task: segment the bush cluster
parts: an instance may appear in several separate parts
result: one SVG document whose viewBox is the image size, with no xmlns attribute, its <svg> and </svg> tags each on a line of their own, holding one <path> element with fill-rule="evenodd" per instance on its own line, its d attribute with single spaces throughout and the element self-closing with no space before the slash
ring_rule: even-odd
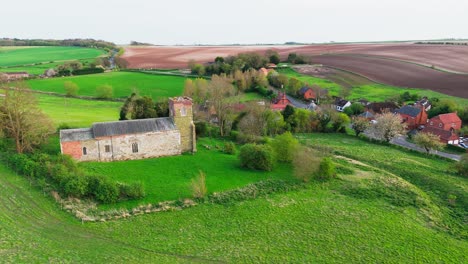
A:
<svg viewBox="0 0 468 264">
<path fill-rule="evenodd" d="M 30 155 L 7 153 L 5 156 L 7 164 L 14 169 L 18 173 L 36 180 L 39 182 L 47 182 L 56 190 L 64 195 L 79 198 L 92 198 L 101 203 L 113 203 L 119 199 L 131 199 L 145 197 L 144 186 L 140 183 L 135 183 L 129 185 L 112 181 L 101 175 L 86 175 L 78 168 L 77 163 L 68 156 L 64 155 L 55 156 L 42 153 L 35 153 Z"/>
<path fill-rule="evenodd" d="M 236 147 L 234 143 L 232 142 L 225 142 L 224 145 L 223 152 L 227 154 L 234 155 L 236 152 Z"/>
<path fill-rule="evenodd" d="M 300 188 L 302 185 L 296 182 L 292 182 L 281 180 L 266 180 L 251 184 L 244 187 L 233 190 L 220 193 L 215 193 L 208 196 L 208 201 L 212 203 L 221 204 L 228 204 L 233 202 L 246 200 L 253 199 L 264 196 L 269 194 L 281 192 L 286 192 Z"/>
<path fill-rule="evenodd" d="M 250 169 L 267 171 L 271 171 L 275 164 L 275 158 L 274 153 L 271 147 L 267 145 L 247 144 L 240 148 L 240 152 L 239 157 L 240 158 L 241 166 Z"/>
</svg>

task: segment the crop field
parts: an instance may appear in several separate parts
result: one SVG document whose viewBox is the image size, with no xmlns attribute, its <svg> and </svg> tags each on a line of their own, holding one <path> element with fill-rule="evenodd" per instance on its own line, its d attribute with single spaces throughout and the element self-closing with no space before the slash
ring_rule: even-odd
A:
<svg viewBox="0 0 468 264">
<path fill-rule="evenodd" d="M 206 175 L 208 192 L 210 193 L 223 191 L 238 188 L 257 181 L 269 179 L 274 179 L 293 180 L 290 172 L 291 168 L 283 164 L 278 165 L 272 172 L 261 172 L 242 169 L 236 155 L 229 155 L 221 152 L 224 141 L 206 138 L 198 139 L 198 151 L 195 155 L 188 154 L 177 156 L 140 160 L 106 163 L 90 162 L 82 163 L 82 166 L 87 170 L 98 174 L 105 175 L 116 181 L 126 183 L 141 182 L 144 184 L 147 195 L 143 200 L 122 202 L 116 205 L 118 207 L 135 207 L 139 204 L 157 203 L 163 201 L 176 200 L 180 198 L 191 198 L 190 181 L 198 175 L 199 171 L 203 171 Z M 210 149 L 205 148 L 206 145 L 212 148 Z"/>
<path fill-rule="evenodd" d="M 394 43 L 366 44 L 352 43 L 350 44 L 334 44 L 300 45 L 250 46 L 167 46 L 141 47 L 126 47 L 125 52 L 123 57 L 128 61 L 131 68 L 187 68 L 187 63 L 191 60 L 203 63 L 212 61 L 218 56 L 224 56 L 235 55 L 239 53 L 252 52 L 264 53 L 267 50 L 272 49 L 278 51 L 282 58 L 286 59 L 288 54 L 292 52 L 308 56 L 327 54 L 346 54 L 379 56 L 394 59 L 413 62 L 428 66 L 434 66 L 438 68 L 459 72 L 468 73 L 468 63 L 465 59 L 468 55 L 468 47 L 448 45 L 424 45 L 408 43 Z"/>
<path fill-rule="evenodd" d="M 38 75 L 42 74 L 47 70 L 52 68 L 56 68 L 59 64 L 60 65 L 64 63 L 63 61 L 61 62 L 55 62 L 51 63 L 49 62 L 26 66 L 8 67 L 0 67 L 0 72 L 22 72 L 24 71 L 29 73 L 30 74 Z M 80 59 L 76 61 L 79 61 L 84 65 L 88 64 L 94 61 L 94 59 Z"/>
<path fill-rule="evenodd" d="M 348 85 L 353 85 L 350 89 L 350 94 L 347 98 L 351 100 L 365 99 L 371 101 L 385 101 L 392 97 L 397 96 L 405 92 L 415 93 L 422 97 L 422 96 L 426 96 L 430 99 L 435 97 L 440 99 L 445 98 L 455 101 L 460 106 L 468 106 L 468 99 L 452 96 L 439 92 L 424 89 L 406 88 L 370 82 L 363 82 L 362 78 L 358 78 L 357 82 L 348 76 L 352 74 L 344 72 L 344 78 Z M 334 79 L 343 77 L 341 71 L 339 74 L 332 76 L 323 76 L 321 78 L 300 73 L 287 67 L 287 69 L 278 70 L 290 77 L 294 77 L 311 85 L 316 84 L 323 88 L 328 89 L 331 95 L 339 96 L 342 87 L 346 84 Z"/>
<path fill-rule="evenodd" d="M 136 92 L 142 96 L 149 96 L 155 99 L 161 99 L 181 95 L 184 87 L 185 78 L 176 76 L 147 74 L 131 72 L 113 72 L 107 73 L 67 77 L 44 79 L 37 79 L 28 81 L 29 86 L 34 90 L 53 92 L 65 94 L 64 81 L 71 81 L 77 84 L 79 88 L 78 95 L 91 96 L 96 96 L 96 87 L 103 85 L 109 85 L 113 87 L 113 98 L 127 98 L 132 92 Z"/>
<path fill-rule="evenodd" d="M 102 50 L 89 48 L 69 47 L 57 47 L 31 47 L 23 48 L 0 47 L 0 67 L 13 66 L 22 66 L 40 63 L 47 63 L 59 61 L 64 61 L 94 58 L 106 53 Z"/>
<path fill-rule="evenodd" d="M 457 194 L 455 208 L 462 209 L 464 196 L 458 192 L 467 186 L 466 180 L 453 175 L 450 169 L 451 161 L 439 160 L 402 150 L 370 143 L 345 135 L 312 134 L 303 136 L 318 144 L 335 148 L 338 154 L 354 160 L 334 159 L 338 164 L 339 179 L 324 183 L 316 182 L 303 189 L 226 205 L 204 204 L 185 210 L 143 215 L 123 220 L 83 224 L 61 210 L 59 206 L 23 178 L 0 166 L 0 213 L 0 258 L 6 262 L 138 262 L 142 263 L 207 262 L 260 262 L 267 263 L 304 262 L 311 263 L 324 262 L 359 263 L 366 262 L 413 263 L 466 263 L 467 241 L 456 237 L 434 226 L 435 221 L 444 221 L 448 208 L 444 204 L 447 188 Z M 434 191 L 428 190 L 430 184 L 434 184 Z M 226 175 L 233 178 L 239 175 Z"/>
<path fill-rule="evenodd" d="M 468 99 L 468 91 L 466 88 L 468 84 L 468 75 L 464 75 L 439 71 L 425 67 L 410 63 L 374 57 L 355 56 L 343 55 L 321 55 L 312 58 L 312 62 L 350 71 L 367 77 L 374 81 L 394 86 L 427 89 L 449 95 L 456 96 Z"/>
<path fill-rule="evenodd" d="M 115 102 L 91 100 L 86 100 L 53 96 L 39 94 L 41 95 L 37 95 L 39 106 L 45 114 L 47 114 L 52 120 L 57 127 L 62 124 L 66 124 L 72 127 L 88 127 L 95 122 L 116 121 L 119 117 L 119 110 L 123 103 L 119 102 Z"/>
</svg>

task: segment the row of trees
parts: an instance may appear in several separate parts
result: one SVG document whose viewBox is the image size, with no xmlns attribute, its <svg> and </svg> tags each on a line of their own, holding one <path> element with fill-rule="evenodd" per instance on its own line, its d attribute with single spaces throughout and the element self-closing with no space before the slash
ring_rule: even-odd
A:
<svg viewBox="0 0 468 264">
<path fill-rule="evenodd" d="M 41 39 L 29 39 L 7 38 L 0 38 L 0 46 L 70 46 L 83 47 L 100 48 L 108 50 L 116 49 L 116 45 L 114 43 L 101 40 L 87 39 L 67 39 L 63 40 Z"/>
<path fill-rule="evenodd" d="M 191 70 L 192 74 L 196 74 L 200 76 L 216 74 L 232 74 L 236 71 L 241 71 L 243 72 L 252 69 L 258 70 L 263 67 L 266 67 L 268 63 L 279 64 L 281 59 L 278 52 L 274 50 L 267 50 L 264 54 L 254 53 L 256 52 L 248 53 L 241 53 L 235 56 L 221 57 L 216 57 L 213 63 L 205 65 L 191 61 L 188 65 Z M 287 58 L 287 62 L 295 64 L 303 64 L 307 62 L 304 56 L 294 53 L 290 53 Z"/>
<path fill-rule="evenodd" d="M 140 119 L 152 118 L 161 117 L 169 117 L 169 109 L 167 100 L 156 102 L 151 98 L 146 96 L 140 97 L 136 93 L 132 93 L 126 100 L 120 110 L 119 116 L 119 120 Z"/>
</svg>

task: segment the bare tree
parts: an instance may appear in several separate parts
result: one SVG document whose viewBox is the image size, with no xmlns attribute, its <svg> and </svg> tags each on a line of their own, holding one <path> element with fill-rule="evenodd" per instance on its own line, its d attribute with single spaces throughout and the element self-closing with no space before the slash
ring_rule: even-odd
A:
<svg viewBox="0 0 468 264">
<path fill-rule="evenodd" d="M 232 104 L 237 100 L 234 96 L 235 90 L 230 79 L 225 76 L 221 76 L 213 75 L 212 79 L 207 88 L 207 97 L 218 119 L 218 123 L 220 130 L 220 135 L 224 137 L 226 130 L 230 129 L 229 128 L 229 118 Z"/>
<path fill-rule="evenodd" d="M 17 83 L 15 89 L 5 89 L 5 96 L 0 105 L 0 128 L 6 136 L 14 139 L 16 146 L 17 153 L 22 153 L 28 151 L 30 151 L 35 147 L 45 142 L 50 134 L 54 133 L 53 123 L 38 107 L 36 99 L 29 89 L 25 87 L 24 83 Z"/>
<path fill-rule="evenodd" d="M 389 112 L 387 112 L 377 116 L 375 120 L 376 124 L 373 125 L 370 130 L 371 135 L 380 140 L 385 140 L 383 141 L 390 142 L 394 138 L 404 133 L 406 126 L 402 121 L 401 117 Z"/>
</svg>

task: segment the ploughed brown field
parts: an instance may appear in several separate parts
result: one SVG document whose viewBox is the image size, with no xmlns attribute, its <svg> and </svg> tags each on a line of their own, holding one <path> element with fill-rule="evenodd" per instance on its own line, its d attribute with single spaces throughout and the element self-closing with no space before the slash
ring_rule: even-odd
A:
<svg viewBox="0 0 468 264">
<path fill-rule="evenodd" d="M 263 53 L 270 49 L 278 51 L 282 58 L 286 58 L 289 53 L 294 52 L 312 57 L 312 63 L 318 63 L 354 72 L 379 82 L 398 86 L 429 89 L 451 95 L 468 98 L 468 75 L 456 74 L 457 73 L 468 73 L 468 46 L 414 44 L 410 43 L 396 44 L 339 44 L 301 45 L 288 46 L 284 45 L 272 46 L 174 46 L 126 47 L 123 58 L 128 61 L 130 68 L 187 68 L 188 61 L 193 60 L 202 63 L 212 62 L 215 57 L 233 55 L 246 52 L 254 52 Z M 430 67 L 448 71 L 444 72 L 428 68 Z"/>
<path fill-rule="evenodd" d="M 323 55 L 316 56 L 311 59 L 313 63 L 321 64 L 346 70 L 363 75 L 374 81 L 391 85 L 403 87 L 418 88 L 428 89 L 450 95 L 466 98 L 468 98 L 468 75 L 457 74 L 439 71 L 424 67 L 415 64 L 373 57 L 369 57 L 349 55 Z"/>
</svg>

